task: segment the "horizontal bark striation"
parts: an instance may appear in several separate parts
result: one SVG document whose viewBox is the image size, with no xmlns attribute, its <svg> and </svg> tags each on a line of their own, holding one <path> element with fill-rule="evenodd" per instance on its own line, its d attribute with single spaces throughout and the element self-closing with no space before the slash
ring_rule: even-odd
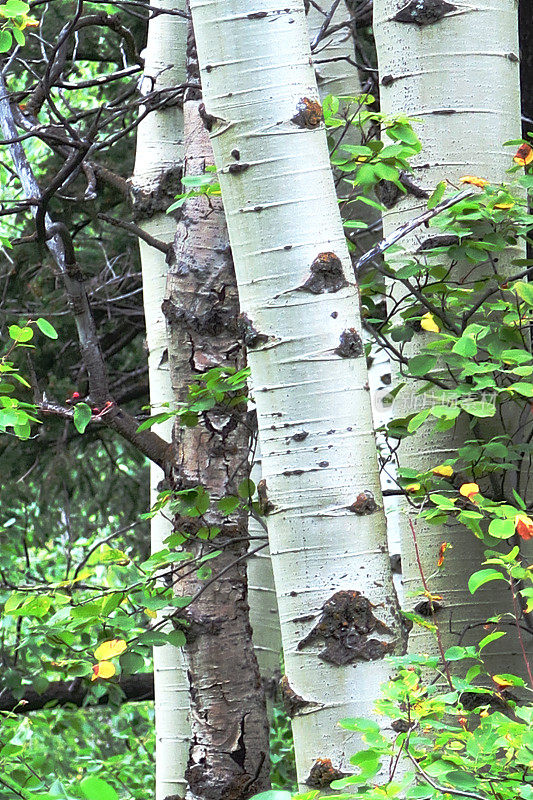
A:
<svg viewBox="0 0 533 800">
<path fill-rule="evenodd" d="M 177 467 L 174 483 L 176 489 L 203 485 L 212 497 L 211 507 L 201 519 L 201 524 L 222 529 L 214 541 L 208 542 L 192 537 L 186 548 L 199 557 L 215 549 L 223 551 L 210 564 L 219 578 L 207 587 L 194 570 L 180 580 L 178 592 L 194 596 L 199 589 L 206 588 L 186 613 L 188 627 L 186 648 L 191 690 L 191 716 L 192 736 L 187 773 L 189 800 L 243 800 L 268 787 L 268 733 L 265 701 L 252 642 L 248 612 L 245 558 L 248 546 L 246 516 L 242 512 L 226 517 L 216 509 L 216 499 L 236 493 L 239 483 L 247 477 L 248 433 L 246 405 L 234 407 L 217 406 L 203 413 L 197 427 L 176 430 Z M 177 400 L 184 400 L 188 387 L 202 373 L 217 366 L 243 367 L 244 357 L 243 346 L 236 342 L 238 331 L 238 299 L 232 260 L 221 201 L 215 197 L 198 196 L 186 202 L 175 240 L 176 263 L 171 267 L 164 309 L 168 322 L 171 375 Z M 196 102 L 185 103 L 186 154 L 186 174 L 202 174 L 212 161 L 211 146 Z M 197 519 L 176 519 L 177 528 L 194 535 Z"/>
</svg>

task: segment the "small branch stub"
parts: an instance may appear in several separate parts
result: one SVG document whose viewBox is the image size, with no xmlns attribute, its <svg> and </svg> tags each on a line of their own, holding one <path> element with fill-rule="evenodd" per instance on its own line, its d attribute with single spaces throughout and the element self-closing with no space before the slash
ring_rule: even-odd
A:
<svg viewBox="0 0 533 800">
<path fill-rule="evenodd" d="M 316 760 L 311 769 L 308 777 L 305 782 L 309 787 L 316 789 L 323 789 L 328 788 L 333 781 L 338 780 L 342 778 L 347 777 L 348 773 L 345 773 L 334 767 L 330 759 L 326 758 Z"/>
<path fill-rule="evenodd" d="M 358 495 L 354 503 L 348 507 L 348 510 L 360 516 L 370 515 L 376 512 L 379 508 L 371 491 L 365 490 Z"/>
<path fill-rule="evenodd" d="M 255 328 L 252 321 L 245 313 L 240 313 L 238 319 L 238 328 L 244 345 L 249 348 L 254 348 L 267 342 L 269 337 L 265 334 L 259 333 Z"/>
<path fill-rule="evenodd" d="M 335 253 L 331 252 L 323 252 L 318 255 L 312 263 L 310 267 L 310 276 L 300 288 L 303 291 L 315 294 L 326 293 L 335 293 L 348 284 L 345 277 L 341 261 Z"/>
<path fill-rule="evenodd" d="M 322 106 L 315 100 L 305 97 L 300 99 L 297 105 L 297 113 L 291 118 L 291 122 L 301 128 L 314 129 L 318 127 L 324 119 Z"/>
<path fill-rule="evenodd" d="M 281 677 L 280 686 L 281 695 L 287 715 L 291 718 L 295 716 L 301 709 L 309 705 L 309 702 L 295 692 L 290 685 L 286 675 Z"/>
<path fill-rule="evenodd" d="M 355 328 L 350 328 L 341 332 L 339 346 L 333 351 L 342 358 L 355 358 L 361 356 L 364 351 L 362 341 Z"/>
<path fill-rule="evenodd" d="M 262 479 L 257 486 L 258 500 L 260 509 L 262 514 L 266 516 L 275 508 L 274 504 L 268 499 L 267 492 L 267 487 L 266 480 Z"/>
</svg>

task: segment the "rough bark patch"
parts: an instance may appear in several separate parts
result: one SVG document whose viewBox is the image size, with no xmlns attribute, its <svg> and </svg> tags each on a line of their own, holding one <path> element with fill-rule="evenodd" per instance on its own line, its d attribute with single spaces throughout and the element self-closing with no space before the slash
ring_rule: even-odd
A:
<svg viewBox="0 0 533 800">
<path fill-rule="evenodd" d="M 331 252 L 323 252 L 318 255 L 312 263 L 310 267 L 310 276 L 300 288 L 301 290 L 315 294 L 325 293 L 334 293 L 348 284 L 344 272 L 341 261 L 335 253 Z"/>
<path fill-rule="evenodd" d="M 334 767 L 330 759 L 317 759 L 313 765 L 305 782 L 309 786 L 316 789 L 321 789 L 329 787 L 332 782 L 348 776 L 348 774 L 341 771 Z"/>
<path fill-rule="evenodd" d="M 433 24 L 437 22 L 447 14 L 457 9 L 456 6 L 443 0 L 413 0 L 399 10 L 392 20 L 403 23 L 410 23 L 422 26 Z"/>
<path fill-rule="evenodd" d="M 355 358 L 363 354 L 363 346 L 361 338 L 354 327 L 345 330 L 341 333 L 339 345 L 334 351 L 338 356 L 345 358 Z"/>
<path fill-rule="evenodd" d="M 252 321 L 245 313 L 241 313 L 238 318 L 238 324 L 240 335 L 245 346 L 249 348 L 254 348 L 267 342 L 269 337 L 266 335 L 258 332 L 254 326 Z"/>
<path fill-rule="evenodd" d="M 379 660 L 394 649 L 395 643 L 381 641 L 370 637 L 371 633 L 390 635 L 394 634 L 387 625 L 376 618 L 373 612 L 374 605 L 357 590 L 342 590 L 337 592 L 324 603 L 320 620 L 307 636 L 298 643 L 297 649 L 300 650 L 319 639 L 324 641 L 326 647 L 318 654 L 321 660 L 337 665 L 344 665 L 361 661 Z"/>
<path fill-rule="evenodd" d="M 375 500 L 373 493 L 368 490 L 367 489 L 359 494 L 353 504 L 348 507 L 348 510 L 360 516 L 373 514 L 378 510 L 378 506 Z"/>
<path fill-rule="evenodd" d="M 297 105 L 297 112 L 290 120 L 300 128 L 313 129 L 317 128 L 324 119 L 323 110 L 319 102 L 306 97 L 300 99 Z"/>
<path fill-rule="evenodd" d="M 281 695 L 287 715 L 292 718 L 298 711 L 305 707 L 310 703 L 295 692 L 290 685 L 286 675 L 281 677 L 280 686 Z"/>
</svg>

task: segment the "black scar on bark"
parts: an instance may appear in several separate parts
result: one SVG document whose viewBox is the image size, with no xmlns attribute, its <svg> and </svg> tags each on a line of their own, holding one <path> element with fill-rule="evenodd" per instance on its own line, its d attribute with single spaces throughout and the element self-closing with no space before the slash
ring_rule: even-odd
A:
<svg viewBox="0 0 533 800">
<path fill-rule="evenodd" d="M 347 509 L 359 516 L 363 516 L 373 514 L 378 510 L 378 506 L 375 500 L 373 493 L 369 490 L 365 490 L 357 495 L 356 500 Z"/>
<path fill-rule="evenodd" d="M 217 121 L 217 117 L 210 114 L 206 111 L 205 103 L 200 103 L 198 107 L 198 111 L 199 115 L 202 120 L 207 131 L 211 132 L 214 125 Z"/>
<path fill-rule="evenodd" d="M 381 634 L 392 635 L 391 628 L 374 616 L 372 603 L 359 592 L 355 590 L 342 590 L 337 592 L 324 603 L 320 620 L 305 638 L 298 643 L 297 649 L 301 650 L 319 639 L 323 640 L 325 646 L 318 656 L 321 660 L 340 666 L 361 661 L 368 661 L 381 659 L 395 648 L 395 641 L 385 642 L 369 636 L 373 634 Z"/>
<path fill-rule="evenodd" d="M 293 434 L 291 438 L 295 441 L 299 442 L 303 441 L 308 437 L 309 433 L 305 430 L 301 430 Z"/>
<path fill-rule="evenodd" d="M 424 617 L 430 617 L 437 612 L 443 608 L 442 604 L 434 600 L 432 601 L 428 599 L 420 601 L 414 608 L 414 611 Z"/>
<path fill-rule="evenodd" d="M 313 294 L 328 293 L 334 293 L 349 284 L 345 277 L 341 261 L 335 253 L 331 252 L 322 252 L 315 258 L 310 267 L 310 275 L 300 289 Z"/>
<path fill-rule="evenodd" d="M 282 700 L 287 714 L 291 719 L 299 711 L 310 704 L 310 702 L 304 699 L 293 690 L 289 683 L 287 676 L 283 675 L 280 681 L 280 689 Z"/>
<path fill-rule="evenodd" d="M 249 348 L 254 348 L 267 342 L 269 337 L 265 334 L 259 333 L 255 328 L 252 321 L 245 313 L 240 313 L 238 319 L 238 328 L 244 345 Z"/>
<path fill-rule="evenodd" d="M 340 336 L 340 342 L 338 347 L 333 351 L 342 358 L 355 358 L 362 355 L 364 351 L 362 340 L 354 328 L 350 328 L 343 331 Z"/>
<path fill-rule="evenodd" d="M 421 27 L 435 23 L 451 12 L 457 10 L 456 6 L 443 0 L 413 0 L 398 11 L 398 12 L 392 19 L 398 22 L 415 24 Z"/>
<path fill-rule="evenodd" d="M 329 758 L 320 758 L 315 761 L 305 782 L 309 787 L 316 789 L 323 789 L 328 788 L 333 781 L 341 779 L 348 776 L 348 773 L 345 773 L 334 767 Z"/>
<path fill-rule="evenodd" d="M 290 119 L 294 124 L 301 128 L 310 129 L 314 129 L 318 127 L 324 119 L 323 110 L 319 102 L 306 97 L 299 99 L 297 106 L 297 113 Z"/>
<path fill-rule="evenodd" d="M 247 170 L 251 165 L 247 163 L 239 163 L 235 164 L 230 164 L 227 171 L 231 174 L 239 174 Z"/>
</svg>

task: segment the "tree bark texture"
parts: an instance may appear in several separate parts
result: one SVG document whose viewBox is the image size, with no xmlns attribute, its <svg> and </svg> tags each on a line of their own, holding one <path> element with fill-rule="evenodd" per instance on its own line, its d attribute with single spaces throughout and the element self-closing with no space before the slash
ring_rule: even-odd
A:
<svg viewBox="0 0 533 800">
<path fill-rule="evenodd" d="M 336 725 L 340 717 L 370 714 L 380 684 L 390 674 L 384 656 L 403 647 L 387 552 L 357 295 L 338 209 L 315 77 L 311 62 L 303 1 L 287 5 L 271 0 L 257 0 L 252 11 L 245 0 L 191 0 L 206 111 L 204 116 L 211 133 L 235 264 L 259 424 L 263 472 L 259 495 L 266 513 L 284 648 L 286 701 L 292 713 L 299 783 L 304 787 L 327 788 L 357 746 L 353 735 Z"/>
<path fill-rule="evenodd" d="M 138 125 L 135 169 L 131 183 L 136 223 L 147 233 L 168 244 L 173 243 L 176 227 L 175 218 L 165 212 L 179 191 L 183 156 L 183 113 L 175 98 L 168 105 L 145 116 Z M 184 796 L 189 734 L 189 688 L 183 654 L 180 649 L 169 644 L 153 648 L 155 696 L 156 764 L 156 800 Z M 147 342 L 151 414 L 157 414 L 174 405 L 174 395 L 170 378 L 165 319 L 161 307 L 165 291 L 168 266 L 164 253 L 139 240 L 143 285 L 143 295 Z M 149 21 L 142 88 L 145 92 L 160 91 L 170 96 L 186 79 L 186 57 L 187 21 L 182 17 L 161 13 Z M 156 553 L 165 546 L 164 541 L 172 532 L 172 524 L 162 512 L 151 519 L 151 550 Z M 163 470 L 152 462 L 150 468 L 150 502 L 155 503 L 164 474 Z M 156 0 L 155 4 L 162 9 L 186 11 L 186 0 Z M 152 427 L 168 441 L 172 439 L 172 420 Z"/>
<path fill-rule="evenodd" d="M 187 774 L 189 800 L 244 800 L 269 786 L 268 728 L 265 701 L 252 641 L 248 612 L 245 558 L 248 546 L 246 513 L 240 512 L 226 518 L 216 507 L 216 500 L 236 492 L 248 472 L 249 425 L 246 404 L 230 408 L 216 406 L 202 414 L 199 425 L 174 431 L 178 466 L 175 478 L 176 490 L 203 485 L 212 497 L 211 507 L 201 519 L 176 518 L 175 527 L 192 537 L 186 547 L 199 557 L 216 549 L 223 551 L 210 563 L 217 578 L 187 610 L 187 658 L 191 691 L 191 721 L 192 733 Z M 238 336 L 238 295 L 221 199 L 202 196 L 187 200 L 175 240 L 175 262 L 169 271 L 167 296 L 164 306 L 168 324 L 170 365 L 176 399 L 186 400 L 187 385 L 211 368 L 222 366 L 243 368 L 244 352 Z M 186 156 L 185 174 L 201 175 L 212 161 L 212 148 L 195 100 L 185 103 Z M 179 583 L 179 593 L 194 596 L 203 584 L 193 568 Z M 194 537 L 200 525 L 219 526 L 218 536 L 210 542 Z"/>
<path fill-rule="evenodd" d="M 422 142 L 422 151 L 413 160 L 416 184 L 431 189 L 444 178 L 456 185 L 462 175 L 475 174 L 496 183 L 506 180 L 512 152 L 502 147 L 503 142 L 520 136 L 520 102 L 518 72 L 517 12 L 515 0 L 478 0 L 471 6 L 457 6 L 437 0 L 424 0 L 399 7 L 396 0 L 374 0 L 374 29 L 379 62 L 381 111 L 389 115 L 404 113 L 422 122 L 414 124 Z M 480 625 L 493 614 L 510 608 L 509 590 L 492 584 L 472 597 L 467 588 L 468 577 L 484 561 L 484 545 L 460 524 L 428 525 L 405 503 L 401 524 L 403 581 L 406 594 L 421 589 L 421 578 L 414 545 L 411 522 L 415 528 L 423 571 L 430 580 L 431 591 L 443 597 L 442 608 L 436 613 L 445 647 L 456 644 L 461 633 L 467 632 L 462 645 L 480 640 Z M 473 434 L 462 424 L 437 435 L 428 424 L 402 442 L 400 453 L 401 466 L 424 471 L 441 464 L 446 458 L 456 456 L 457 450 Z M 524 667 L 512 633 L 491 644 L 484 652 L 489 668 L 520 674 Z M 407 193 L 383 217 L 385 235 L 426 208 L 426 202 Z M 419 653 L 437 653 L 434 637 L 426 628 L 415 626 L 409 636 L 409 651 Z M 394 417 L 413 412 L 413 396 L 418 386 L 409 385 L 395 400 Z M 425 235 L 418 230 L 401 240 L 406 252 L 387 256 L 391 264 L 418 249 Z M 417 332 L 403 354 L 409 357 L 419 354 L 432 335 Z M 441 569 L 437 570 L 439 548 L 444 541 L 451 543 Z M 397 300 L 407 291 L 399 282 L 393 289 Z M 420 597 L 406 600 L 409 610 L 418 604 Z M 500 257 L 497 272 L 505 274 L 504 258 Z M 420 409 L 432 401 L 417 397 Z M 465 268 L 458 264 L 455 275 Z M 519 254 L 515 249 L 508 261 Z M 489 436 L 499 432 L 493 428 Z"/>
</svg>

